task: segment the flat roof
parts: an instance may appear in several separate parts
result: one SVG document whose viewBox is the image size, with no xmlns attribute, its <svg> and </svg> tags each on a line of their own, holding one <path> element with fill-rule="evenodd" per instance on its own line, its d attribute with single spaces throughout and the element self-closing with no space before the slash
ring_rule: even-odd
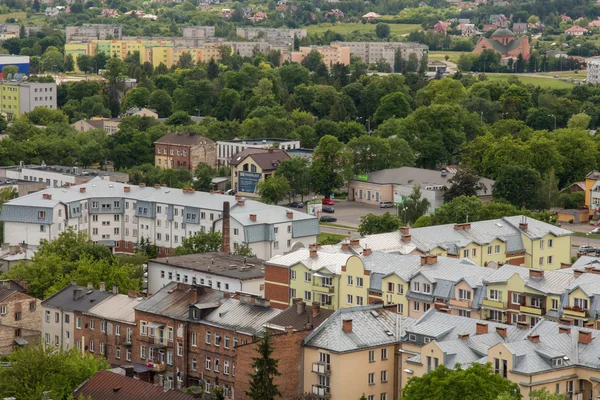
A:
<svg viewBox="0 0 600 400">
<path fill-rule="evenodd" d="M 218 141 L 218 143 L 247 144 L 255 145 L 262 144 L 288 142 L 299 142 L 299 140 L 294 139 L 272 138 L 266 138 L 260 139 L 240 139 L 226 140 Z"/>
<path fill-rule="evenodd" d="M 115 171 L 107 171 L 96 169 L 86 169 L 78 167 L 74 167 L 55 165 L 50 166 L 34 165 L 26 165 L 20 166 L 16 165 L 14 166 L 10 166 L 0 167 L 0 169 L 10 170 L 27 169 L 58 173 L 65 175 L 80 176 L 88 176 L 92 178 L 96 176 L 127 176 L 129 174 Z"/>
<path fill-rule="evenodd" d="M 218 252 L 211 252 L 209 253 L 192 254 L 188 255 L 153 259 L 150 262 L 163 265 L 182 268 L 209 273 L 216 275 L 228 277 L 240 280 L 247 280 L 264 278 L 264 272 L 262 269 L 262 260 L 256 258 L 252 258 Z"/>
</svg>

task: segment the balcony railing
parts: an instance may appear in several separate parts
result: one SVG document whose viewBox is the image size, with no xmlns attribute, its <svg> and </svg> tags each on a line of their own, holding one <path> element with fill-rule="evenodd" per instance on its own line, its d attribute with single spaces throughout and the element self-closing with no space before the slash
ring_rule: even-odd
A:
<svg viewBox="0 0 600 400">
<path fill-rule="evenodd" d="M 487 299 L 488 298 L 484 299 L 482 304 L 485 306 L 490 307 L 501 309 L 506 309 L 506 302 L 497 300 Z"/>
<path fill-rule="evenodd" d="M 312 393 L 320 397 L 330 397 L 329 387 L 317 385 L 313 385 L 312 388 Z"/>
<path fill-rule="evenodd" d="M 331 372 L 328 364 L 314 362 L 316 363 L 312 363 L 312 372 L 322 375 L 330 375 Z"/>
<path fill-rule="evenodd" d="M 154 339 L 154 346 L 152 347 L 166 347 L 167 345 L 167 338 L 165 337 L 161 337 L 155 336 Z"/>
<path fill-rule="evenodd" d="M 587 313 L 587 310 L 577 307 L 564 307 L 563 310 L 564 314 L 577 317 L 586 317 Z"/>
<path fill-rule="evenodd" d="M 313 285 L 313 290 L 314 292 L 327 293 L 334 293 L 335 288 L 332 286 L 325 286 Z"/>
<path fill-rule="evenodd" d="M 542 308 L 539 308 L 531 306 L 522 306 L 524 305 L 520 306 L 520 312 L 529 314 L 538 315 L 543 315 L 543 311 Z"/>
<path fill-rule="evenodd" d="M 471 308 L 472 302 L 473 301 L 467 300 L 457 300 L 451 299 L 449 302 L 450 306 L 452 306 L 464 308 Z"/>
</svg>

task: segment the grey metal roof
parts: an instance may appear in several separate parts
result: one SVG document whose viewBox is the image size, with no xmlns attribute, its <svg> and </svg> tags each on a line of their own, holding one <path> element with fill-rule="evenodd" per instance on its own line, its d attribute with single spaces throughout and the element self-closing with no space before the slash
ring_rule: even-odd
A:
<svg viewBox="0 0 600 400">
<path fill-rule="evenodd" d="M 310 347 L 314 347 L 340 353 L 397 343 L 404 334 L 405 330 L 414 323 L 414 319 L 390 312 L 384 309 L 382 305 L 372 305 L 368 306 L 338 309 L 334 314 L 305 338 L 304 345 Z M 342 328 L 342 320 L 352 320 L 352 331 L 347 333 Z"/>
<path fill-rule="evenodd" d="M 282 310 L 272 308 L 248 303 L 240 300 L 230 298 L 224 300 L 220 306 L 209 313 L 202 321 L 209 325 L 215 326 L 250 335 L 257 336 L 264 330 L 263 325 L 273 318 L 280 314 Z"/>
<path fill-rule="evenodd" d="M 132 297 L 126 295 L 118 294 L 107 298 L 88 310 L 86 313 L 110 320 L 119 321 L 135 324 L 135 306 L 141 303 L 142 298 Z"/>
<path fill-rule="evenodd" d="M 178 256 L 173 256 L 162 258 L 153 259 L 149 261 L 150 263 L 188 269 L 196 271 L 207 272 L 216 275 L 234 278 L 241 280 L 264 278 L 264 272 L 262 269 L 262 260 L 255 258 L 250 258 L 218 252 L 211 252 Z"/>
<path fill-rule="evenodd" d="M 108 292 L 94 289 L 88 289 L 85 287 L 73 285 L 69 285 L 53 295 L 49 297 L 42 302 L 42 306 L 57 308 L 70 311 L 75 311 L 86 312 L 106 298 L 113 296 L 113 294 Z M 74 300 L 74 290 L 80 290 L 82 295 L 82 296 Z"/>
<path fill-rule="evenodd" d="M 275 256 L 268 261 L 267 264 L 290 267 L 299 264 L 301 264 L 313 271 L 325 270 L 332 274 L 339 274 L 341 271 L 341 267 L 345 265 L 350 257 L 357 257 L 349 253 L 342 253 L 330 252 L 322 248 L 317 251 L 317 255 L 314 257 L 310 257 L 310 249 L 303 248 L 287 254 Z"/>
</svg>

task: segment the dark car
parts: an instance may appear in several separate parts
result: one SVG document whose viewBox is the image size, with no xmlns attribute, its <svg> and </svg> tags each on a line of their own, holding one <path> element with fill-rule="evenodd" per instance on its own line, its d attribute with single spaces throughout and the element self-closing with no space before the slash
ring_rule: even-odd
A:
<svg viewBox="0 0 600 400">
<path fill-rule="evenodd" d="M 304 203 L 300 202 L 292 202 L 288 204 L 287 203 L 287 207 L 294 208 L 303 208 L 305 207 Z"/>
<path fill-rule="evenodd" d="M 338 219 L 331 216 L 321 216 L 320 219 L 321 222 L 336 222 L 337 220 Z"/>
<path fill-rule="evenodd" d="M 333 205 L 335 204 L 333 200 L 329 198 L 326 198 L 322 199 L 322 204 L 325 205 Z"/>
<path fill-rule="evenodd" d="M 336 210 L 332 207 L 328 206 L 324 206 L 323 208 L 322 206 L 322 212 L 327 213 L 334 213 L 335 211 Z"/>
</svg>

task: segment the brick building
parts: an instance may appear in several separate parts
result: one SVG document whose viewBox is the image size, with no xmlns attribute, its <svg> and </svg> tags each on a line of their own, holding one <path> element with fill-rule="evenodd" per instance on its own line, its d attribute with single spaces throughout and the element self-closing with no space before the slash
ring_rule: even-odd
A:
<svg viewBox="0 0 600 400">
<path fill-rule="evenodd" d="M 25 293 L 27 287 L 23 283 L 12 280 L 4 280 L 0 282 L 0 355 L 6 355 L 12 352 L 15 347 L 31 343 L 35 343 L 39 342 L 41 327 L 41 309 L 40 305 L 41 301 Z"/>
<path fill-rule="evenodd" d="M 134 307 L 142 301 L 135 292 L 126 295 L 118 294 L 118 287 L 114 286 L 112 296 L 105 299 L 87 311 L 75 312 L 76 329 L 74 331 L 74 340 L 78 349 L 83 348 L 91 353 L 105 357 L 111 365 L 121 365 L 125 362 L 132 362 L 133 331 L 136 325 Z"/>
<path fill-rule="evenodd" d="M 217 143 L 204 136 L 184 134 L 179 132 L 173 134 L 169 131 L 166 135 L 162 137 L 155 142 L 155 166 L 159 168 L 166 168 L 185 169 L 193 171 L 199 163 L 204 163 L 214 168 L 217 166 Z"/>
</svg>

